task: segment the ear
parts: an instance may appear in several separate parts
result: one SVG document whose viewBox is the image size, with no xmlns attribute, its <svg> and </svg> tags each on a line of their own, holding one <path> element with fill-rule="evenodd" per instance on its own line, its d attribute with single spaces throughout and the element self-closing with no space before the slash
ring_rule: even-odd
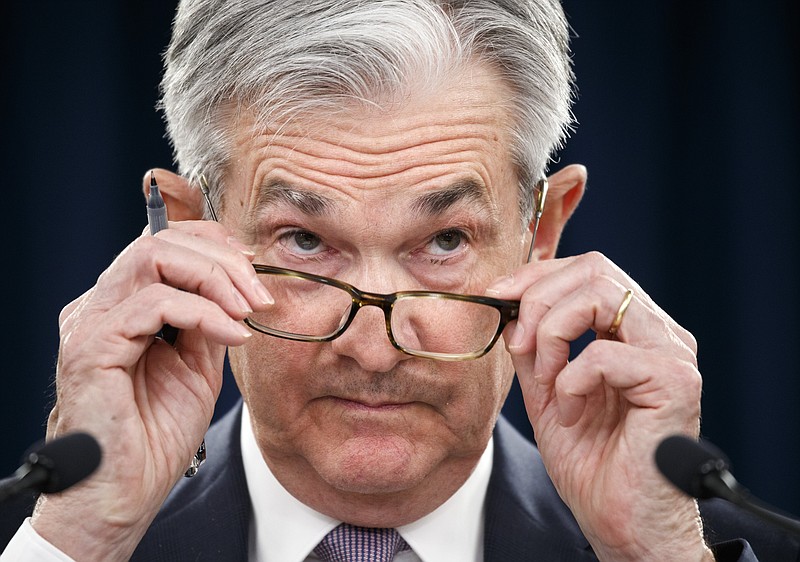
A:
<svg viewBox="0 0 800 562">
<path fill-rule="evenodd" d="M 540 260 L 554 258 L 560 237 L 566 223 L 577 207 L 583 195 L 587 180 L 587 170 L 584 166 L 577 164 L 572 164 L 554 173 L 548 177 L 549 190 L 545 202 L 543 214 L 539 225 L 534 252 L 535 259 Z M 533 221 L 528 228 L 533 229 Z"/>
<path fill-rule="evenodd" d="M 145 198 L 149 197 L 151 177 L 151 171 L 154 175 L 161 194 L 167 207 L 168 219 L 172 221 L 195 220 L 202 220 L 204 213 L 204 200 L 200 190 L 191 187 L 187 179 L 168 170 L 156 168 L 147 171 L 143 179 L 143 191 Z"/>
</svg>

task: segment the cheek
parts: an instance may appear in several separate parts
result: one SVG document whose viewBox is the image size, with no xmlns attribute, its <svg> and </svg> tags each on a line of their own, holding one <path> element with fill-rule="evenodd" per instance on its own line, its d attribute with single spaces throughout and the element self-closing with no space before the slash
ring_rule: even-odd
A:
<svg viewBox="0 0 800 562">
<path fill-rule="evenodd" d="M 229 358 L 231 369 L 239 389 L 251 412 L 253 419 L 258 421 L 262 435 L 264 430 L 275 435 L 279 435 L 287 431 L 299 417 L 299 413 L 308 400 L 307 392 L 308 386 L 305 379 L 311 360 L 311 350 L 276 338 L 262 337 L 257 335 L 246 345 L 229 349 Z"/>
<path fill-rule="evenodd" d="M 446 418 L 453 432 L 457 434 L 462 441 L 478 444 L 482 447 L 488 439 L 496 419 L 499 414 L 509 390 L 514 375 L 513 366 L 507 352 L 500 346 L 496 346 L 485 358 L 462 364 L 467 367 L 460 373 L 454 375 L 454 380 L 462 380 L 461 384 L 453 385 L 457 388 L 452 405 L 446 412 Z"/>
<path fill-rule="evenodd" d="M 493 359 L 484 375 L 486 379 L 483 390 L 491 399 L 494 417 L 498 415 L 504 403 L 510 389 L 514 374 L 514 369 L 510 356 L 503 346 L 496 344 L 490 355 Z"/>
</svg>

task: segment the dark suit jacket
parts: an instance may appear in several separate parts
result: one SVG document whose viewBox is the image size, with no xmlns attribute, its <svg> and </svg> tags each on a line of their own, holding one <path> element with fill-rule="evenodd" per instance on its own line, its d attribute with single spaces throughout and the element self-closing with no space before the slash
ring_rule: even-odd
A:
<svg viewBox="0 0 800 562">
<path fill-rule="evenodd" d="M 247 561 L 250 506 L 240 450 L 241 404 L 212 426 L 207 435 L 208 460 L 194 478 L 180 480 L 134 554 L 133 559 L 147 561 Z M 485 562 L 544 561 L 586 561 L 597 560 L 572 515 L 560 499 L 547 475 L 537 449 L 501 417 L 495 431 L 494 464 L 487 495 L 485 531 Z M 755 560 L 754 551 L 763 562 L 800 561 L 800 541 L 762 523 L 721 501 L 702 502 L 701 508 L 710 542 L 716 543 L 718 560 Z M 5 532 L 10 537 L 21 521 L 21 513 Z"/>
</svg>

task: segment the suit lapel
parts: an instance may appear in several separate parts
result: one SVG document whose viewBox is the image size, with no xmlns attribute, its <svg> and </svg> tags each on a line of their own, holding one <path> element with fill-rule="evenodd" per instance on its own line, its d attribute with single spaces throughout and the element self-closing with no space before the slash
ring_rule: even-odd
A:
<svg viewBox="0 0 800 562">
<path fill-rule="evenodd" d="M 485 543 L 484 562 L 506 562 L 540 560 L 578 561 L 597 560 L 572 515 L 559 497 L 546 472 L 538 450 L 501 417 L 498 422 L 494 435 L 494 462 L 486 502 Z"/>
</svg>

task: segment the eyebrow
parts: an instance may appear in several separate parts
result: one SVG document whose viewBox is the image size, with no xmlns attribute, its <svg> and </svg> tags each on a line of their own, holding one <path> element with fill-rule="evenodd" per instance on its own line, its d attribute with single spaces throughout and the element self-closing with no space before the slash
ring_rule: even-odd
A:
<svg viewBox="0 0 800 562">
<path fill-rule="evenodd" d="M 464 179 L 456 182 L 444 188 L 426 193 L 414 199 L 410 206 L 411 210 L 418 214 L 422 214 L 432 217 L 442 215 L 449 209 L 462 202 L 478 203 L 483 210 L 491 210 L 492 206 L 485 187 L 482 183 L 471 179 Z M 290 205 L 306 215 L 318 217 L 331 214 L 337 205 L 335 200 L 315 192 L 297 188 L 285 182 L 277 180 L 262 185 L 259 191 L 253 211 L 257 214 L 261 208 L 283 203 Z"/>
<path fill-rule="evenodd" d="M 298 189 L 282 181 L 273 181 L 262 186 L 259 191 L 254 209 L 257 211 L 267 206 L 283 203 L 291 205 L 306 215 L 319 216 L 330 214 L 336 204 L 334 200 L 312 191 Z"/>
<path fill-rule="evenodd" d="M 457 182 L 443 189 L 425 193 L 413 201 L 411 207 L 415 212 L 432 216 L 439 216 L 455 205 L 464 202 L 479 203 L 482 208 L 488 209 L 492 208 L 486 189 L 482 183 L 469 179 L 457 181 Z"/>
</svg>

